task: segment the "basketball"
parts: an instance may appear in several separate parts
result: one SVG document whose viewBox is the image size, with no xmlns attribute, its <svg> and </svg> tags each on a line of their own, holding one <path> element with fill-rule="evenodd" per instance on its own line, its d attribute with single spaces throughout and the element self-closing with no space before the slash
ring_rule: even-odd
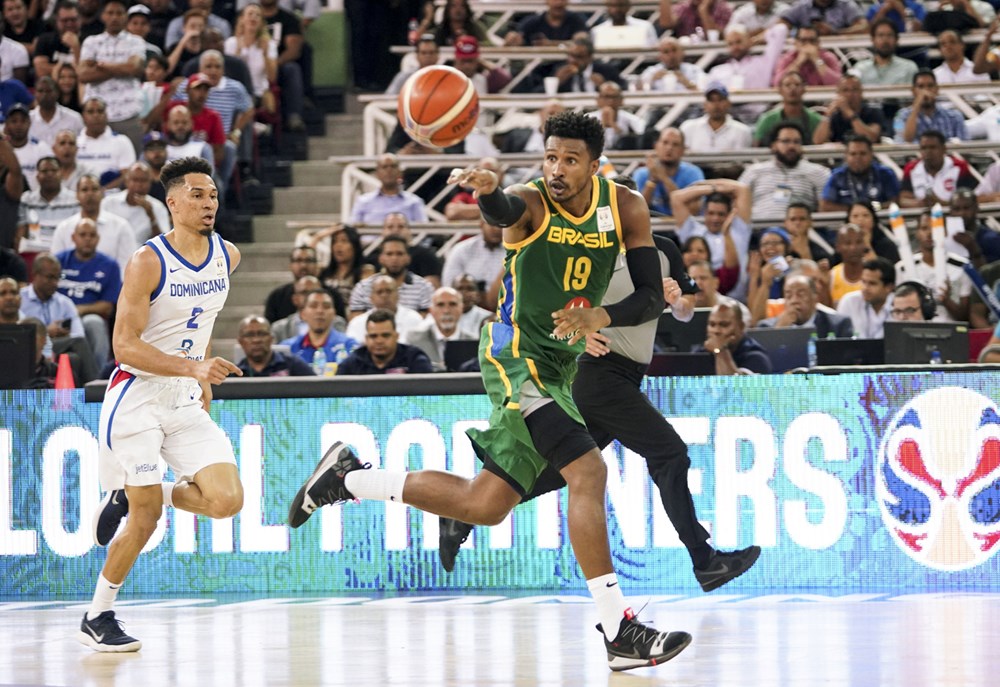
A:
<svg viewBox="0 0 1000 687">
<path fill-rule="evenodd" d="M 411 138 L 421 144 L 441 148 L 452 146 L 464 139 L 472 130 L 476 124 L 479 112 L 479 100 L 473 82 L 461 72 L 451 66 L 433 65 L 418 70 L 405 83 L 398 97 L 398 118 L 403 128 Z"/>
</svg>

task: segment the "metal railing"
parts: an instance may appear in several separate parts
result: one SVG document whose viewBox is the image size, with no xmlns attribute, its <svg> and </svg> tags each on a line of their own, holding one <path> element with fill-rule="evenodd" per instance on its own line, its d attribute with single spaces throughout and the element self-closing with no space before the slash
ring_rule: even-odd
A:
<svg viewBox="0 0 1000 687">
<path fill-rule="evenodd" d="M 529 126 L 537 126 L 537 112 L 553 97 L 542 94 L 486 95 L 480 98 L 480 109 L 490 115 L 480 121 L 493 120 L 478 128 L 487 135 L 505 131 L 530 121 Z M 653 124 L 658 129 L 673 125 L 689 107 L 701 107 L 705 96 L 699 91 L 669 93 L 655 92 L 629 92 L 625 94 L 624 107 L 646 120 L 657 110 L 665 110 L 665 114 Z M 363 150 L 365 155 L 375 155 L 383 151 L 397 123 L 397 96 L 369 95 L 359 98 L 366 103 L 363 115 Z M 940 97 L 968 117 L 974 116 L 980 109 L 997 103 L 1000 89 L 991 82 L 940 85 Z M 758 104 L 772 107 L 782 101 L 776 89 L 731 91 L 730 100 L 733 105 Z M 865 88 L 865 101 L 908 100 L 912 97 L 911 87 L 898 85 Z M 558 100 L 569 109 L 588 111 L 596 109 L 596 94 L 567 93 L 558 95 Z M 810 105 L 825 105 L 835 97 L 836 89 L 832 87 L 809 87 L 804 94 L 804 101 Z"/>
</svg>

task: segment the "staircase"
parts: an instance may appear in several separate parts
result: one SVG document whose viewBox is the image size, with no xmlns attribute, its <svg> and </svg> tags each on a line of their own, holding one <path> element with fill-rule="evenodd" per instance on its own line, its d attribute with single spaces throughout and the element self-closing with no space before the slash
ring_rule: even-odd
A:
<svg viewBox="0 0 1000 687">
<path fill-rule="evenodd" d="M 293 186 L 286 188 L 274 188 L 274 214 L 254 217 L 254 242 L 238 244 L 243 260 L 232 278 L 232 288 L 225 307 L 217 319 L 213 334 L 213 354 L 232 359 L 239 322 L 249 314 L 262 314 L 267 295 L 275 287 L 291 280 L 288 261 L 294 240 L 294 231 L 288 228 L 288 223 L 294 221 L 339 221 L 342 165 L 326 162 L 330 155 L 361 155 L 362 115 L 358 114 L 330 114 L 326 116 L 326 136 L 309 138 L 309 160 L 293 162 L 292 170 Z"/>
</svg>

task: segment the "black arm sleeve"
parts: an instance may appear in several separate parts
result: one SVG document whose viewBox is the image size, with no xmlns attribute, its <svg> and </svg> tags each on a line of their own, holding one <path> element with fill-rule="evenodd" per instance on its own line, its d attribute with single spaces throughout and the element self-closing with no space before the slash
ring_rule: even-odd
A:
<svg viewBox="0 0 1000 687">
<path fill-rule="evenodd" d="M 512 225 L 520 219 L 526 209 L 526 203 L 522 198 L 506 193 L 498 186 L 492 193 L 478 196 L 478 204 L 485 220 L 490 224 L 501 227 L 507 227 Z"/>
<path fill-rule="evenodd" d="M 665 305 L 662 292 L 662 279 L 657 248 L 644 246 L 627 250 L 626 256 L 628 267 L 635 291 L 627 297 L 615 304 L 604 306 L 611 320 L 610 327 L 635 326 L 657 318 L 663 312 Z"/>
<path fill-rule="evenodd" d="M 694 294 L 699 292 L 697 285 L 686 272 L 683 262 L 683 257 L 679 248 L 675 242 L 669 238 L 655 234 L 652 235 L 656 246 L 667 258 L 671 277 L 679 284 L 682 294 Z"/>
</svg>

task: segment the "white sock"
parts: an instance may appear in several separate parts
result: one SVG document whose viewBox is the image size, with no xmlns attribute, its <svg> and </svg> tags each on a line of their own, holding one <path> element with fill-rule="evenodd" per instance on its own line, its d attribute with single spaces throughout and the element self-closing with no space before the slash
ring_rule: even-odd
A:
<svg viewBox="0 0 1000 687">
<path fill-rule="evenodd" d="M 403 503 L 403 486 L 408 473 L 373 469 L 366 470 L 353 470 L 345 475 L 345 485 L 355 498 L 398 502 Z"/>
<path fill-rule="evenodd" d="M 172 496 L 173 490 L 176 485 L 174 482 L 162 482 L 161 486 L 163 497 L 164 506 L 173 506 Z"/>
<path fill-rule="evenodd" d="M 111 610 L 117 597 L 122 584 L 112 584 L 101 574 L 99 576 L 94 595 L 91 605 L 87 613 L 87 619 L 91 620 L 101 613 L 105 611 Z"/>
<path fill-rule="evenodd" d="M 621 621 L 629 609 L 618 582 L 617 575 L 613 572 L 608 574 L 587 580 L 587 586 L 597 606 L 599 616 L 603 631 L 609 641 L 614 639 L 618 634 Z"/>
</svg>

